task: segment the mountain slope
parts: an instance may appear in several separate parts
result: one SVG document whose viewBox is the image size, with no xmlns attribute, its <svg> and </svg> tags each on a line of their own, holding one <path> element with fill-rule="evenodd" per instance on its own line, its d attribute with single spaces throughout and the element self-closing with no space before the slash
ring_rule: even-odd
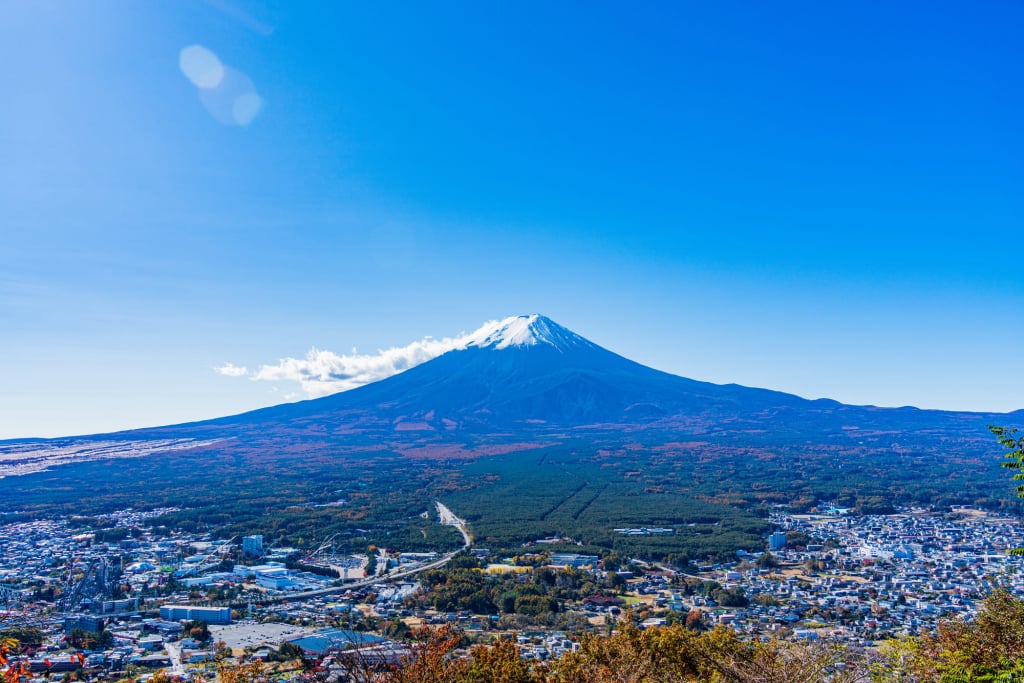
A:
<svg viewBox="0 0 1024 683">
<path fill-rule="evenodd" d="M 730 414 L 761 410 L 771 406 L 798 406 L 822 404 L 779 392 L 728 385 L 719 385 L 687 379 L 649 368 L 599 347 L 545 317 L 536 315 L 507 319 L 501 329 L 407 371 L 375 383 L 323 398 L 269 408 L 215 421 L 221 424 L 289 420 L 307 416 L 368 411 L 389 419 L 429 416 L 432 421 L 447 419 L 470 425 L 505 425 L 541 422 L 566 426 L 597 423 L 616 424 L 638 420 L 645 422 L 675 414 Z"/>
<path fill-rule="evenodd" d="M 386 438 L 404 441 L 453 441 L 519 438 L 525 440 L 580 431 L 651 431 L 696 435 L 733 434 L 756 441 L 803 441 L 895 443 L 909 439 L 917 443 L 988 439 L 985 424 L 1007 420 L 1007 415 L 845 405 L 828 399 L 810 400 L 786 393 L 731 384 L 719 385 L 680 377 L 646 367 L 600 347 L 541 315 L 511 317 L 475 334 L 460 348 L 379 382 L 323 398 L 282 405 L 199 423 L 131 432 L 140 436 L 260 435 L 292 441 L 310 437 L 312 429 L 319 438 Z"/>
</svg>

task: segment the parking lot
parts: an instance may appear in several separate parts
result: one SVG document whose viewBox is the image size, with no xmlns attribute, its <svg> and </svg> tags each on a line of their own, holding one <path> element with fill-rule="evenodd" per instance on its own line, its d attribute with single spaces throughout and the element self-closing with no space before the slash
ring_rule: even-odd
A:
<svg viewBox="0 0 1024 683">
<path fill-rule="evenodd" d="M 223 641 L 233 650 L 249 647 L 271 646 L 275 648 L 285 639 L 310 633 L 316 630 L 310 628 L 278 623 L 265 623 L 240 622 L 227 625 L 212 625 L 208 627 L 214 642 Z"/>
</svg>

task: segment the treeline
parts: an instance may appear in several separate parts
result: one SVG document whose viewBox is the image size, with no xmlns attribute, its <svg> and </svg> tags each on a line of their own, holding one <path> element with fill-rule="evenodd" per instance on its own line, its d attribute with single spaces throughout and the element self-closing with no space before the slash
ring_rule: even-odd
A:
<svg viewBox="0 0 1024 683">
<path fill-rule="evenodd" d="M 612 595 L 616 586 L 607 582 L 601 582 L 590 573 L 574 569 L 556 570 L 546 567 L 534 568 L 522 573 L 484 574 L 471 558 L 463 556 L 456 559 L 456 566 L 421 573 L 418 578 L 425 588 L 411 599 L 415 606 L 435 609 L 442 612 L 466 611 L 480 615 L 514 614 L 533 619 L 552 616 L 562 611 L 567 603 L 575 603 L 596 595 Z"/>
<path fill-rule="evenodd" d="M 594 598 L 606 605 L 622 605 L 625 601 L 619 597 L 628 586 L 622 577 L 614 572 L 617 556 L 612 553 L 606 563 L 607 573 L 600 577 L 590 572 L 571 568 L 557 569 L 546 566 L 521 566 L 522 571 L 490 574 L 483 572 L 475 557 L 458 555 L 449 566 L 421 573 L 419 579 L 425 589 L 409 599 L 410 606 L 448 612 L 466 611 L 478 615 L 515 615 L 525 618 L 516 622 L 524 626 L 532 623 L 550 625 L 554 616 Z M 673 579 L 673 588 L 685 595 L 702 594 L 724 607 L 745 607 L 749 602 L 741 586 L 725 587 L 716 582 L 678 576 Z M 669 612 L 666 616 L 675 619 L 685 618 L 685 614 Z"/>
</svg>

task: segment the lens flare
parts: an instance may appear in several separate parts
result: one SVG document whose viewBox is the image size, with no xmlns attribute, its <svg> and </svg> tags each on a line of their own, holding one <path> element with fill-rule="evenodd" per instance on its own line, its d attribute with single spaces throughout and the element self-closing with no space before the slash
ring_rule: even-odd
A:
<svg viewBox="0 0 1024 683">
<path fill-rule="evenodd" d="M 216 88 L 199 89 L 199 97 L 209 114 L 222 124 L 229 125 L 246 126 L 250 124 L 260 111 L 263 102 L 250 78 L 232 67 L 224 67 L 224 76 Z"/>
<path fill-rule="evenodd" d="M 218 57 L 210 50 L 200 45 L 192 45 L 182 49 L 179 56 L 179 66 L 186 77 L 197 87 L 203 89 L 210 89 L 218 87 L 224 79 L 225 69 Z"/>
</svg>

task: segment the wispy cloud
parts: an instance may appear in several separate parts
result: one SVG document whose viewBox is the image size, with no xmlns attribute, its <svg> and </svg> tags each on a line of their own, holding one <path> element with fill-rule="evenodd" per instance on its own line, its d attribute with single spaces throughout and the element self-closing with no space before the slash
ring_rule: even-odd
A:
<svg viewBox="0 0 1024 683">
<path fill-rule="evenodd" d="M 248 375 L 248 369 L 243 366 L 236 366 L 230 362 L 227 362 L 220 366 L 212 369 L 220 375 L 231 377 L 242 377 Z"/>
<path fill-rule="evenodd" d="M 489 321 L 472 333 L 438 339 L 428 337 L 401 347 L 395 347 L 368 354 L 360 354 L 354 348 L 350 354 L 339 354 L 332 351 L 315 348 L 310 349 L 304 358 L 281 358 L 277 364 L 264 364 L 251 373 L 230 363 L 214 370 L 225 376 L 249 376 L 253 381 L 296 382 L 307 397 L 319 397 L 351 389 L 384 379 L 414 367 L 453 350 L 489 344 L 495 341 L 497 335 L 516 332 L 524 321 L 519 316 L 505 319 Z M 293 400 L 299 396 L 290 392 L 285 395 L 286 400 Z M 509 337 L 510 343 L 523 343 L 517 336 Z"/>
<path fill-rule="evenodd" d="M 275 29 L 273 25 L 261 20 L 238 5 L 227 0 L 205 0 L 206 4 L 220 12 L 232 20 L 242 25 L 260 35 L 265 37 L 271 35 Z"/>
</svg>

